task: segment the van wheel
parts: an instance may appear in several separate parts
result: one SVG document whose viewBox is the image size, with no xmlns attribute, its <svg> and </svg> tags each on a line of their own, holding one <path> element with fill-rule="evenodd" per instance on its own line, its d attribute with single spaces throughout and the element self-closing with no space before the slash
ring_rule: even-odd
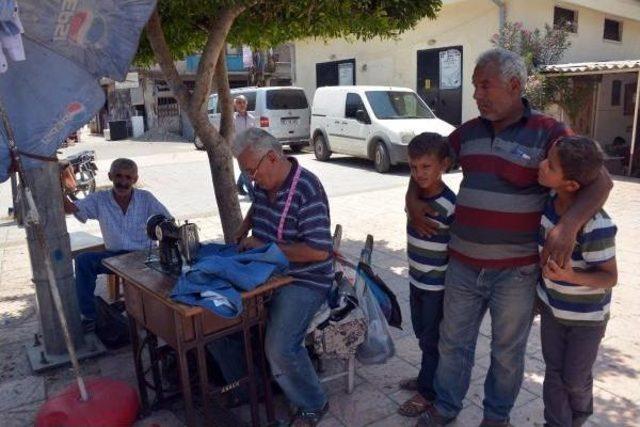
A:
<svg viewBox="0 0 640 427">
<path fill-rule="evenodd" d="M 194 145 L 197 150 L 204 150 L 205 148 L 205 147 L 200 138 L 196 136 L 195 140 L 194 141 Z"/>
<path fill-rule="evenodd" d="M 314 139 L 314 152 L 316 159 L 320 161 L 324 161 L 328 160 L 331 155 L 331 152 L 328 147 L 325 139 L 322 134 L 318 134 Z"/>
<path fill-rule="evenodd" d="M 374 155 L 374 165 L 377 172 L 381 173 L 385 173 L 389 171 L 390 167 L 390 157 L 387 149 L 384 143 L 379 140 L 376 144 Z"/>
</svg>

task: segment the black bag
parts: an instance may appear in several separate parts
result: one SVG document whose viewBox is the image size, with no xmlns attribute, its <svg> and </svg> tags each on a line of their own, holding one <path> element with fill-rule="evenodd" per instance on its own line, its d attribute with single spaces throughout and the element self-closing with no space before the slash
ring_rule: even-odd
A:
<svg viewBox="0 0 640 427">
<path fill-rule="evenodd" d="M 110 305 L 105 300 L 96 295 L 95 301 L 97 313 L 96 328 L 95 333 L 107 348 L 112 349 L 117 349 L 130 344 L 129 323 L 122 311 L 122 305 L 115 303 Z M 121 309 L 117 309 L 119 305 Z"/>
</svg>

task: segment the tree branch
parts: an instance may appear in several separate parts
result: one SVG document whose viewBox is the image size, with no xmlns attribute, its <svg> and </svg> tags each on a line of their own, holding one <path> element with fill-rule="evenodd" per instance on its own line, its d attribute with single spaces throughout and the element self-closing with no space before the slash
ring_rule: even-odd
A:
<svg viewBox="0 0 640 427">
<path fill-rule="evenodd" d="M 147 31 L 146 34 L 156 59 L 162 70 L 166 80 L 179 104 L 182 108 L 189 107 L 191 97 L 184 83 L 175 66 L 174 60 L 164 35 L 160 17 L 157 6 L 146 26 Z"/>
<path fill-rule="evenodd" d="M 228 9 L 222 9 L 210 26 L 207 41 L 200 59 L 197 73 L 197 77 L 194 90 L 190 102 L 190 109 L 194 111 L 198 111 L 206 101 L 211 91 L 211 86 L 216 64 L 221 53 L 225 51 L 226 38 L 231 28 L 236 17 L 244 11 L 247 6 L 241 5 L 237 5 Z"/>
</svg>

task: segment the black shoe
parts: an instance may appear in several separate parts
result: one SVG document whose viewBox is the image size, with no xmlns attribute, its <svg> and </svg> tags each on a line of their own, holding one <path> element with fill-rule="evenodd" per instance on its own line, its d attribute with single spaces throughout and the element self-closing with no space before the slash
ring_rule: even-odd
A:
<svg viewBox="0 0 640 427">
<path fill-rule="evenodd" d="M 83 333 L 90 333 L 95 331 L 96 327 L 96 319 L 84 318 L 81 321 L 81 322 Z"/>
<path fill-rule="evenodd" d="M 435 408 L 432 405 L 427 411 L 421 414 L 415 427 L 442 427 L 447 425 L 455 420 L 455 418 L 446 418 L 439 414 Z"/>
<path fill-rule="evenodd" d="M 329 407 L 328 401 L 321 410 L 314 411 L 310 411 L 298 410 L 291 421 L 289 425 L 291 427 L 313 427 L 317 425 L 328 411 Z"/>
</svg>

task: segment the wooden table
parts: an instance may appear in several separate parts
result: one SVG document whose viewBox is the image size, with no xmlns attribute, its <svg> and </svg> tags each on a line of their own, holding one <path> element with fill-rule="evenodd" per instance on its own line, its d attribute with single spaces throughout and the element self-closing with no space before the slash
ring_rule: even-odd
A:
<svg viewBox="0 0 640 427">
<path fill-rule="evenodd" d="M 175 283 L 175 278 L 145 264 L 147 253 L 143 250 L 106 259 L 102 263 L 123 280 L 125 304 L 129 319 L 136 374 L 143 408 L 149 409 L 147 389 L 141 358 L 137 356 L 142 349 L 138 329 L 145 328 L 149 338 L 149 351 L 154 387 L 158 392 L 157 399 L 163 401 L 157 350 L 157 337 L 163 339 L 177 354 L 182 393 L 185 400 L 187 423 L 192 427 L 196 422 L 187 361 L 187 353 L 192 350 L 196 351 L 199 383 L 203 404 L 205 425 L 212 425 L 205 347 L 210 342 L 233 333 L 242 332 L 247 370 L 247 375 L 239 380 L 225 386 L 213 388 L 212 393 L 225 393 L 247 383 L 249 388 L 252 420 L 252 426 L 259 426 L 258 382 L 254 370 L 254 357 L 251 344 L 252 328 L 257 330 L 260 353 L 257 358 L 262 369 L 266 411 L 269 423 L 275 419 L 270 385 L 264 353 L 264 333 L 266 318 L 265 302 L 276 289 L 291 282 L 291 277 L 276 277 L 252 291 L 242 294 L 244 307 L 242 315 L 234 319 L 222 318 L 203 308 L 184 305 L 171 300 L 170 295 Z"/>
</svg>

